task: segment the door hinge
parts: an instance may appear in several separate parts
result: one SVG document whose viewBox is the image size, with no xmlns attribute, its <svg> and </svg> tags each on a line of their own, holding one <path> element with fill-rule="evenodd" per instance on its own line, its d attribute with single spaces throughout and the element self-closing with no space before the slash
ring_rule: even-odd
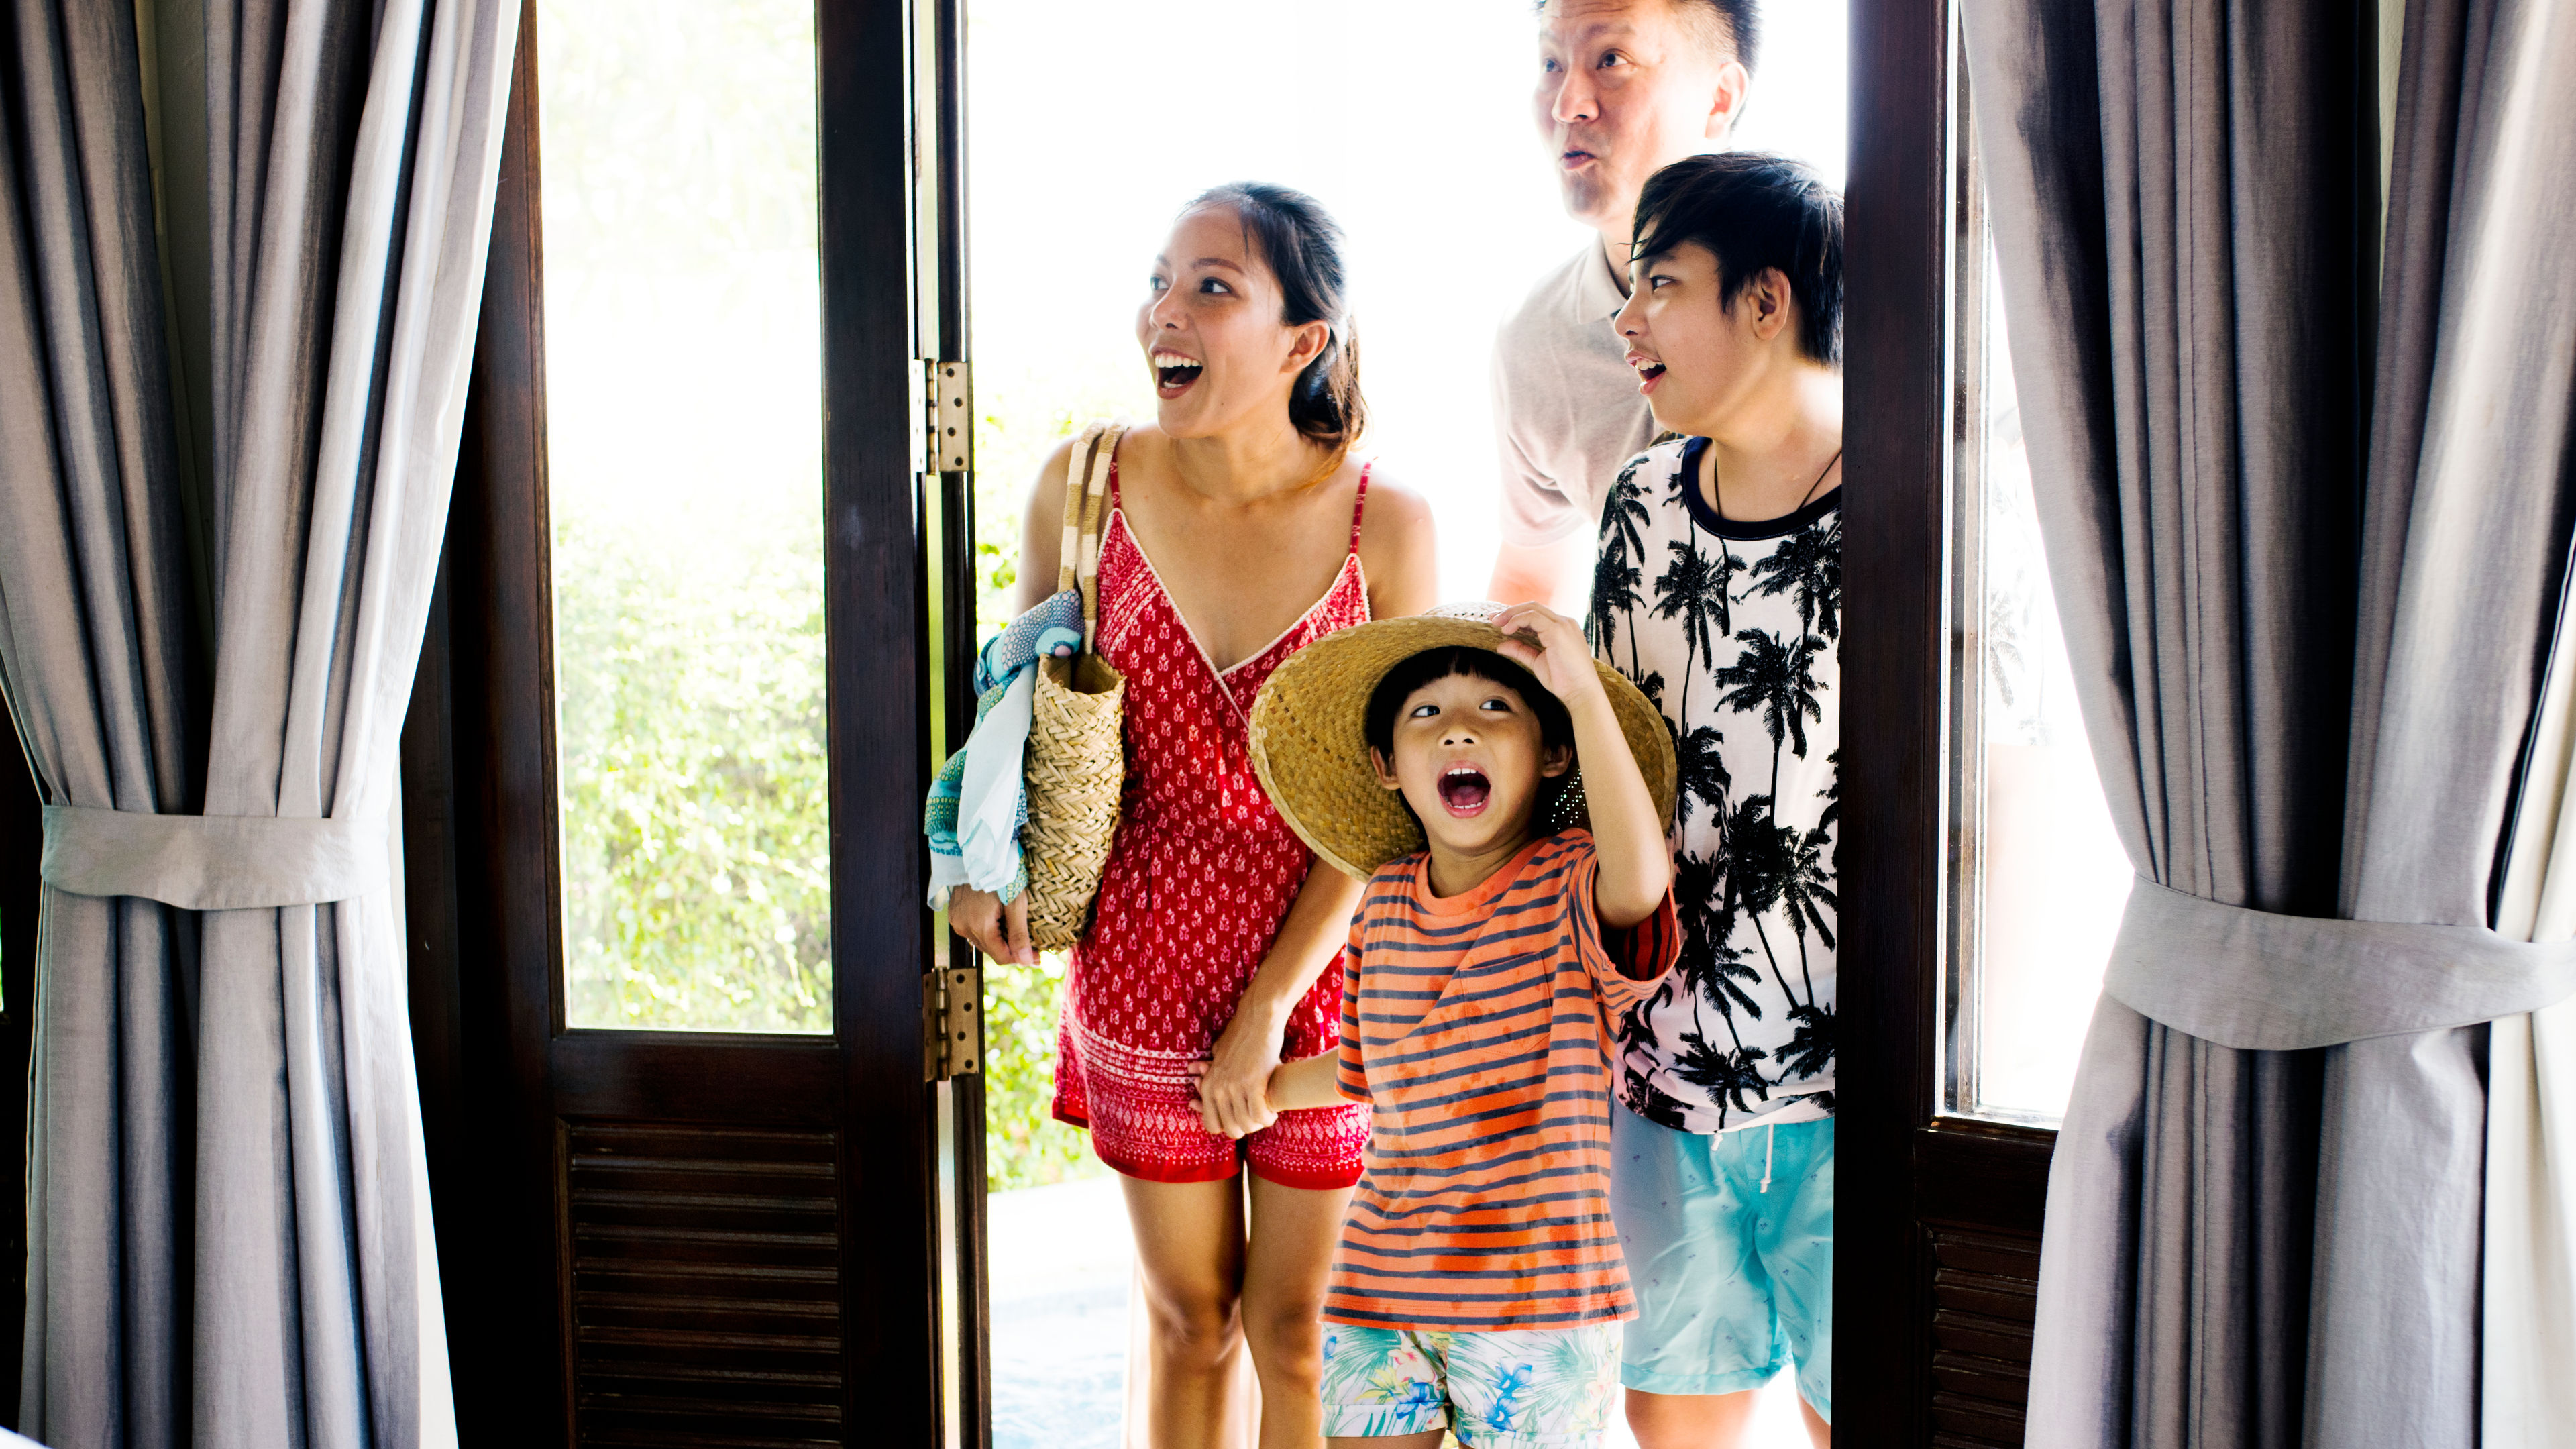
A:
<svg viewBox="0 0 2576 1449">
<path fill-rule="evenodd" d="M 923 444 L 924 471 L 942 473 L 972 471 L 972 427 L 971 364 L 964 361 L 926 360 L 922 360 Z"/>
<path fill-rule="evenodd" d="M 976 968 L 934 970 L 924 976 L 923 1012 L 926 1080 L 935 1082 L 980 1072 L 981 1028 L 981 976 Z"/>
</svg>

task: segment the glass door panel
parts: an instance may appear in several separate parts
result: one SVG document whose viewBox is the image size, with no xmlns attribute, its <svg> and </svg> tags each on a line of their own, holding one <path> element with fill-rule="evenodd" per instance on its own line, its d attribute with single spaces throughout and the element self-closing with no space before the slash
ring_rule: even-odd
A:
<svg viewBox="0 0 2576 1449">
<path fill-rule="evenodd" d="M 822 490 L 822 320 L 817 243 L 815 14 L 809 0 L 538 0 L 548 502 L 551 532 L 566 1025 L 821 1034 L 832 1029 Z"/>
<path fill-rule="evenodd" d="M 1985 260 L 1973 277 L 1975 325 L 1960 329 L 1958 365 L 1968 380 L 1954 506 L 1958 596 L 1954 602 L 1952 862 L 1947 1107 L 1962 1115 L 2053 1125 L 2061 1117 L 2133 873 L 2113 827 L 2083 725 L 2041 540 L 1993 253 L 1980 229 L 1971 255 Z"/>
</svg>

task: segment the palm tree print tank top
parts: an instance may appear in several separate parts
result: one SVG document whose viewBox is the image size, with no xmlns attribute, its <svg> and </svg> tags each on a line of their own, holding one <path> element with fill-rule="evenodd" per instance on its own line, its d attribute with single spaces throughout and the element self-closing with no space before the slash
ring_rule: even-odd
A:
<svg viewBox="0 0 2576 1449">
<path fill-rule="evenodd" d="M 1674 891 L 1684 936 L 1678 970 L 1622 1023 L 1621 1098 L 1641 1116 L 1674 1129 L 1706 1133 L 1830 1117 L 1833 1109 L 1836 978 L 1841 514 L 1839 489 L 1782 518 L 1750 523 L 1720 518 L 1695 485 L 1704 438 L 1661 442 L 1624 466 L 1604 504 L 1587 630 L 1597 657 L 1626 673 L 1660 709 L 1675 739 L 1679 770 Z"/>
</svg>

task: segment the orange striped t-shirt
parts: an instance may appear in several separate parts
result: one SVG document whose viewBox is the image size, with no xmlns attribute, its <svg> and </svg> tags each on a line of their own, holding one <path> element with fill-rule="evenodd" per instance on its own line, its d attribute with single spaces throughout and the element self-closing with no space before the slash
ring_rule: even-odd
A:
<svg viewBox="0 0 2576 1449">
<path fill-rule="evenodd" d="M 1365 1167 L 1335 1253 L 1323 1316 L 1330 1321 L 1379 1327 L 1488 1331 L 1627 1319 L 1636 1312 L 1608 1203 L 1614 1023 L 1676 959 L 1679 939 L 1670 894 L 1654 916 L 1627 931 L 1605 931 L 1594 912 L 1595 852 L 1589 833 L 1575 829 L 1537 840 L 1474 890 L 1444 900 L 1431 896 L 1424 854 L 1385 865 L 1368 884 L 1345 955 L 1338 1074 L 1343 1095 L 1373 1104 Z"/>
</svg>

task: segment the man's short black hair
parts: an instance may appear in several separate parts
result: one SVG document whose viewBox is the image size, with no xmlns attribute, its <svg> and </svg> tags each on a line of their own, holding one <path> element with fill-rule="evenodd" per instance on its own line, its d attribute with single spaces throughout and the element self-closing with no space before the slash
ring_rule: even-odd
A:
<svg viewBox="0 0 2576 1449">
<path fill-rule="evenodd" d="M 1676 6 L 1687 12 L 1700 12 L 1688 18 L 1717 32 L 1710 38 L 1719 52 L 1743 65 L 1748 75 L 1754 73 L 1760 36 L 1758 0 L 1673 0 Z"/>
<path fill-rule="evenodd" d="M 1759 0 L 1668 0 L 1720 61 L 1732 59 L 1743 65 L 1748 75 L 1754 73 L 1760 36 Z M 1534 9 L 1543 12 L 1549 0 L 1536 0 Z"/>
<path fill-rule="evenodd" d="M 1392 765 L 1395 719 L 1407 699 L 1420 688 L 1444 678 L 1459 676 L 1480 679 L 1512 689 L 1531 710 L 1539 722 L 1542 747 L 1573 750 L 1574 740 L 1570 715 L 1563 704 L 1524 668 L 1494 651 L 1462 645 L 1429 649 L 1411 656 L 1392 667 L 1373 690 L 1364 717 L 1365 741 Z"/>
<path fill-rule="evenodd" d="M 1777 269 L 1787 278 L 1799 315 L 1798 341 L 1803 355 L 1831 367 L 1841 366 L 1844 199 L 1804 162 L 1773 153 L 1739 151 L 1689 157 L 1657 171 L 1643 186 L 1634 220 L 1634 255 L 1641 259 L 1666 253 L 1685 243 L 1699 243 L 1719 259 L 1722 304 L 1730 306 L 1765 269 Z"/>
</svg>

